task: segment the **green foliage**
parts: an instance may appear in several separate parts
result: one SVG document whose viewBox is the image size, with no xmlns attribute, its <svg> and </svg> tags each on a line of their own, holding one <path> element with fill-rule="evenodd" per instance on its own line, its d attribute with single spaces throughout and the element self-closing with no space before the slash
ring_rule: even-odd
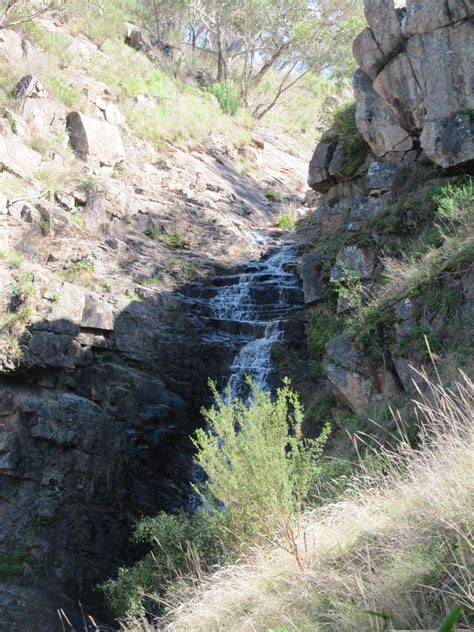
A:
<svg viewBox="0 0 474 632">
<path fill-rule="evenodd" d="M 56 519 L 52 516 L 36 515 L 31 518 L 30 523 L 31 526 L 38 529 L 45 528 L 53 524 Z"/>
<path fill-rule="evenodd" d="M 325 347 L 328 342 L 342 331 L 343 327 L 343 320 L 339 317 L 334 315 L 334 312 L 330 305 L 323 305 L 310 310 L 308 327 L 308 346 L 311 354 L 319 357 L 325 354 Z"/>
<path fill-rule="evenodd" d="M 442 623 L 439 632 L 452 632 L 455 628 L 455 626 L 459 619 L 461 615 L 464 608 L 463 604 L 459 604 L 454 607 L 452 611 L 448 614 Z"/>
<path fill-rule="evenodd" d="M 211 94 L 215 96 L 223 112 L 232 116 L 235 116 L 241 107 L 241 99 L 236 88 L 235 84 L 228 82 L 224 83 L 214 83 L 210 89 Z"/>
<path fill-rule="evenodd" d="M 22 327 L 28 323 L 32 317 L 33 311 L 30 306 L 25 306 L 16 311 L 11 311 L 1 314 L 0 315 L 0 330 L 10 330 L 16 326 Z"/>
<path fill-rule="evenodd" d="M 179 233 L 174 232 L 170 233 L 162 229 L 159 229 L 152 225 L 149 225 L 145 231 L 146 235 L 151 238 L 157 240 L 162 243 L 166 246 L 170 248 L 184 248 L 188 246 L 188 244 L 182 237 Z"/>
<path fill-rule="evenodd" d="M 118 616 L 142 614 L 146 608 L 148 612 L 159 609 L 158 600 L 166 586 L 181 574 L 194 575 L 197 559 L 203 569 L 219 561 L 223 555 L 206 513 L 199 511 L 195 514 L 188 514 L 181 512 L 175 514 L 159 513 L 156 517 L 146 518 L 140 522 L 133 536 L 134 541 L 153 545 L 152 551 L 142 560 L 130 568 L 120 568 L 116 579 L 106 582 L 102 587 L 108 604 Z"/>
<path fill-rule="evenodd" d="M 23 260 L 21 256 L 17 254 L 14 250 L 9 250 L 5 251 L 0 249 L 0 260 L 4 260 L 8 267 L 13 269 L 21 266 Z"/>
<path fill-rule="evenodd" d="M 11 292 L 12 296 L 17 297 L 24 299 L 35 296 L 37 292 L 32 273 L 26 272 L 21 272 L 17 278 L 17 284 L 13 287 Z"/>
<path fill-rule="evenodd" d="M 100 285 L 105 292 L 111 292 L 113 287 L 113 286 L 112 282 L 108 279 L 105 278 L 100 280 Z"/>
<path fill-rule="evenodd" d="M 288 230 L 293 230 L 296 225 L 296 221 L 290 213 L 283 213 L 278 219 L 275 224 L 276 227 L 281 229 Z"/>
<path fill-rule="evenodd" d="M 77 226 L 82 229 L 86 228 L 86 223 L 85 219 L 81 216 L 76 214 L 71 216 L 71 221 Z"/>
<path fill-rule="evenodd" d="M 192 577 L 219 562 L 233 560 L 243 546 L 249 548 L 258 542 L 289 535 L 295 520 L 303 508 L 314 477 L 318 471 L 318 462 L 329 431 L 326 427 L 320 437 L 313 440 L 303 440 L 301 429 L 303 414 L 297 394 L 286 384 L 277 391 L 276 401 L 253 386 L 252 403 L 224 400 L 212 385 L 216 405 L 203 413 L 207 425 L 206 430 L 198 430 L 193 440 L 196 450 L 196 461 L 203 469 L 208 479 L 197 490 L 205 506 L 193 515 L 182 513 L 174 514 L 161 513 L 155 517 L 142 520 L 134 533 L 133 541 L 152 545 L 152 549 L 148 555 L 132 567 L 120 569 L 116 579 L 106 582 L 102 587 L 109 605 L 120 617 L 158 611 L 160 598 L 182 576 Z"/>
<path fill-rule="evenodd" d="M 152 286 L 156 285 L 161 282 L 161 277 L 156 275 L 140 280 L 138 284 L 144 287 Z"/>
<path fill-rule="evenodd" d="M 74 54 L 69 50 L 72 42 L 67 36 L 59 32 L 52 31 L 44 27 L 36 21 L 31 21 L 24 24 L 23 27 L 26 31 L 30 39 L 52 55 L 58 61 L 70 65 L 74 60 Z"/>
<path fill-rule="evenodd" d="M 86 259 L 80 259 L 82 260 L 71 261 L 65 266 L 65 270 L 64 275 L 67 280 L 73 281 L 81 278 L 82 277 L 88 277 L 94 272 L 95 268 L 93 261 Z"/>
<path fill-rule="evenodd" d="M 338 140 L 341 144 L 346 155 L 347 156 L 341 164 L 341 172 L 348 177 L 352 176 L 364 163 L 369 152 L 369 148 L 358 129 L 356 123 L 356 103 L 353 101 L 338 107 L 334 112 L 331 134 L 333 132 L 333 140 Z"/>
<path fill-rule="evenodd" d="M 280 196 L 277 191 L 276 191 L 272 189 L 269 189 L 265 191 L 265 196 L 268 200 L 273 201 L 278 201 L 280 200 Z"/>
<path fill-rule="evenodd" d="M 250 545 L 258 541 L 272 539 L 291 532 L 293 519 L 303 508 L 329 429 L 325 428 L 320 437 L 314 440 L 304 439 L 302 433 L 303 412 L 298 396 L 287 383 L 277 391 L 275 401 L 249 381 L 252 391 L 250 405 L 241 400 L 230 401 L 230 393 L 224 399 L 211 384 L 216 404 L 203 412 L 207 427 L 197 431 L 193 441 L 197 450 L 196 461 L 208 476 L 207 480 L 197 491 L 210 513 L 210 520 L 216 533 L 229 548 L 234 549 L 241 543 Z"/>
<path fill-rule="evenodd" d="M 374 297 L 368 304 L 359 310 L 348 324 L 348 329 L 360 343 L 373 345 L 382 327 L 394 322 L 393 306 L 401 299 L 409 297 L 425 307 L 435 304 L 442 310 L 453 312 L 453 308 L 459 305 L 459 294 L 441 281 L 446 274 L 454 272 L 462 265 L 472 262 L 474 255 L 473 227 L 474 215 L 474 181 L 470 178 L 453 183 L 427 186 L 400 196 L 398 200 L 390 202 L 375 222 L 379 227 L 390 218 L 394 232 L 408 230 L 408 213 L 419 221 L 419 232 L 411 230 L 416 235 L 405 242 L 402 255 L 397 265 L 389 266 L 375 288 Z M 420 329 L 414 329 L 413 351 L 419 350 L 421 337 Z M 434 348 L 438 344 L 433 340 Z"/>
<path fill-rule="evenodd" d="M 131 0 L 102 0 L 98 3 L 97 0 L 68 0 L 65 10 L 67 16 L 71 19 L 71 23 L 70 27 L 73 32 L 81 32 L 86 34 L 101 49 L 110 40 L 118 39 L 124 36 L 124 23 L 129 19 L 137 3 Z"/>
<path fill-rule="evenodd" d="M 346 301 L 351 308 L 360 305 L 362 298 L 362 285 L 359 273 L 353 270 L 342 268 L 342 276 L 339 278 L 331 280 L 331 284 L 337 297 Z"/>
<path fill-rule="evenodd" d="M 40 575 L 44 570 L 44 566 L 40 560 L 32 556 L 26 547 L 20 547 L 9 553 L 0 553 L 0 582 L 7 583 L 14 583 L 20 580 L 24 564 L 27 563 L 33 570 L 36 574 Z"/>
<path fill-rule="evenodd" d="M 79 110 L 81 102 L 81 93 L 75 88 L 67 84 L 66 80 L 55 76 L 49 76 L 46 80 L 46 84 L 48 88 L 56 97 L 60 101 L 70 108 Z"/>
<path fill-rule="evenodd" d="M 465 221 L 467 217 L 474 215 L 474 179 L 470 178 L 466 182 L 462 182 L 458 185 L 449 184 L 439 187 L 434 187 L 430 190 L 430 194 L 434 202 L 437 206 L 437 216 L 444 224 L 454 228 Z"/>
</svg>

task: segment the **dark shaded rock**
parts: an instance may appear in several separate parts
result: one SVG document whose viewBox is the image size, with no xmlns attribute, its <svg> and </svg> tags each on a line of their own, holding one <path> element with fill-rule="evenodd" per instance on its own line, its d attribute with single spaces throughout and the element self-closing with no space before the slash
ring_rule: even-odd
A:
<svg viewBox="0 0 474 632">
<path fill-rule="evenodd" d="M 13 91 L 13 97 L 18 100 L 29 98 L 45 98 L 47 94 L 42 85 L 39 79 L 31 75 L 23 76 L 16 85 Z"/>
<path fill-rule="evenodd" d="M 308 176 L 308 185 L 316 191 L 325 192 L 335 184 L 335 179 L 329 172 L 329 168 L 338 146 L 338 141 L 326 141 L 322 140 L 317 146 L 310 162 Z"/>
<path fill-rule="evenodd" d="M 321 256 L 316 253 L 305 253 L 302 258 L 301 263 L 301 272 L 303 283 L 304 300 L 307 305 L 313 305 L 323 300 L 327 295 L 326 284 L 322 278 L 322 266 L 323 262 Z"/>
<path fill-rule="evenodd" d="M 83 628 L 83 619 L 77 604 L 66 597 L 38 588 L 23 586 L 6 585 L 2 584 L 0 588 L 0 632 L 63 632 L 68 619 L 77 631 Z M 67 618 L 62 622 L 57 610 L 63 610 Z"/>
<path fill-rule="evenodd" d="M 51 331 L 32 331 L 28 341 L 27 352 L 27 363 L 29 367 L 44 368 L 66 368 L 73 369 L 80 361 L 82 351 L 80 345 L 69 335 L 56 333 Z"/>
</svg>

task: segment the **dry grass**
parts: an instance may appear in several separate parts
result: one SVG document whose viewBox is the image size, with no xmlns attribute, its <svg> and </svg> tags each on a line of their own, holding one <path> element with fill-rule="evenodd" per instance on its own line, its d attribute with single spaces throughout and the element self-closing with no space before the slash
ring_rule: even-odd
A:
<svg viewBox="0 0 474 632">
<path fill-rule="evenodd" d="M 472 605 L 472 544 L 474 483 L 473 450 L 474 429 L 473 418 L 474 396 L 473 383 L 463 374 L 452 391 L 430 383 L 425 394 L 419 393 L 417 408 L 421 426 L 420 444 L 417 449 L 403 442 L 396 453 L 384 453 L 384 473 L 375 478 L 367 473 L 354 481 L 352 489 L 343 500 L 308 513 L 302 520 L 299 543 L 302 566 L 293 556 L 279 548 L 259 549 L 245 562 L 222 569 L 202 582 L 191 594 L 175 597 L 163 630 L 199 632 L 226 631 L 310 630 L 351 631 L 394 629 L 437 629 L 446 613 L 457 603 L 464 603 L 464 623 L 469 624 L 469 610 Z M 136 622 L 125 630 L 143 632 L 148 629 Z"/>
</svg>

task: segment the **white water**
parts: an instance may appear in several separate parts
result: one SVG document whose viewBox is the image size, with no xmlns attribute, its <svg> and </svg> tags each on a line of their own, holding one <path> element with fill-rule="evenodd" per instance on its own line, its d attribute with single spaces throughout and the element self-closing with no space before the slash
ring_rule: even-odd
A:
<svg viewBox="0 0 474 632">
<path fill-rule="evenodd" d="M 283 325 L 295 306 L 293 302 L 298 286 L 296 276 L 286 270 L 286 266 L 294 259 L 295 253 L 292 245 L 284 245 L 279 247 L 267 258 L 247 265 L 237 279 L 229 276 L 230 284 L 225 284 L 218 288 L 217 295 L 210 300 L 211 312 L 214 318 L 220 321 L 229 321 L 254 326 L 255 335 L 246 342 L 237 353 L 230 367 L 229 389 L 231 398 L 243 396 L 246 389 L 246 379 L 251 378 L 263 391 L 269 388 L 268 379 L 273 369 L 272 362 L 272 348 L 283 336 Z"/>
</svg>

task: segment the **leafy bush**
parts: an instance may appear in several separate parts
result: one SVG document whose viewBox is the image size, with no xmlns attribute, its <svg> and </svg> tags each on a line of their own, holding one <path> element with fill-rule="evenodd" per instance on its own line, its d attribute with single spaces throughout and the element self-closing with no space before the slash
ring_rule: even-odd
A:
<svg viewBox="0 0 474 632">
<path fill-rule="evenodd" d="M 236 87 L 233 83 L 216 83 L 211 86 L 210 91 L 216 98 L 223 112 L 233 116 L 238 112 L 241 107 L 241 100 Z"/>
<path fill-rule="evenodd" d="M 296 220 L 288 213 L 283 213 L 278 219 L 274 225 L 278 228 L 288 230 L 293 230 L 296 225 Z"/>
<path fill-rule="evenodd" d="M 103 584 L 102 588 L 108 604 L 118 616 L 143 614 L 144 609 L 157 611 L 159 598 L 166 586 L 181 574 L 195 575 L 196 563 L 200 568 L 205 568 L 218 561 L 222 556 L 222 551 L 209 522 L 208 516 L 200 511 L 193 515 L 180 512 L 175 514 L 159 513 L 156 517 L 146 518 L 140 522 L 132 538 L 135 542 L 152 544 L 152 550 L 147 556 L 132 567 L 119 569 L 118 577 Z"/>
<path fill-rule="evenodd" d="M 291 542 L 293 521 L 303 508 L 328 432 L 326 427 L 320 437 L 313 440 L 303 439 L 302 432 L 303 411 L 297 394 L 290 387 L 288 382 L 277 391 L 275 401 L 249 381 L 252 391 L 250 406 L 242 400 L 230 401 L 230 392 L 225 398 L 218 394 L 213 384 L 212 388 L 216 404 L 203 412 L 207 427 L 197 431 L 193 442 L 197 450 L 196 461 L 204 470 L 208 480 L 197 491 L 210 513 L 210 520 L 216 533 L 233 550 L 239 543 L 252 544 L 258 541 L 279 538 L 284 534 Z"/>
</svg>

